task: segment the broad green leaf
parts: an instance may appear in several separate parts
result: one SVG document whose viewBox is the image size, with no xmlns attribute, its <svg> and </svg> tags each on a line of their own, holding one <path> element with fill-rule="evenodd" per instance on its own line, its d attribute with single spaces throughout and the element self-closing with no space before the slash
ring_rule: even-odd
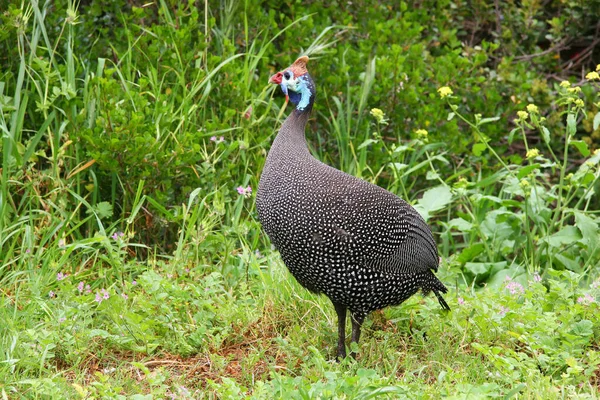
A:
<svg viewBox="0 0 600 400">
<path fill-rule="evenodd" d="M 593 333 L 593 329 L 594 325 L 591 321 L 584 319 L 574 324 L 572 328 L 572 333 L 579 336 L 585 336 L 583 337 L 591 336 Z"/>
<path fill-rule="evenodd" d="M 439 174 L 436 172 L 429 170 L 426 175 L 426 180 L 437 180 L 439 178 Z"/>
<path fill-rule="evenodd" d="M 388 165 L 392 168 L 398 171 L 402 170 L 408 167 L 408 165 L 403 163 L 389 163 Z"/>
<path fill-rule="evenodd" d="M 541 128 L 542 134 L 543 139 L 545 143 L 549 143 L 550 141 L 550 133 L 548 129 L 546 127 L 542 126 Z"/>
<path fill-rule="evenodd" d="M 576 131 L 576 121 L 575 116 L 573 113 L 569 113 L 567 117 L 567 133 L 570 135 L 574 135 Z"/>
<path fill-rule="evenodd" d="M 600 237 L 599 233 L 598 222 L 586 215 L 580 212 L 576 211 L 574 214 L 575 218 L 575 224 L 581 233 L 582 237 L 581 241 L 587 245 L 593 245 L 598 246 L 600 243 Z"/>
<path fill-rule="evenodd" d="M 472 260 L 480 254 L 485 250 L 485 246 L 481 243 L 478 243 L 464 249 L 459 255 L 457 259 L 460 263 L 465 263 Z"/>
<path fill-rule="evenodd" d="M 579 273 L 583 270 L 580 262 L 566 256 L 560 253 L 556 253 L 555 255 L 554 253 L 554 258 L 564 266 L 567 270 L 572 271 Z"/>
<path fill-rule="evenodd" d="M 581 154 L 585 157 L 588 157 L 590 154 L 587 143 L 581 140 L 576 140 L 578 141 L 571 141 L 570 144 L 577 148 Z"/>
<path fill-rule="evenodd" d="M 508 135 L 508 143 L 511 144 L 514 138 L 514 134 L 519 131 L 520 128 L 515 128 L 511 130 Z"/>
<path fill-rule="evenodd" d="M 359 150 L 368 146 L 372 144 L 377 142 L 377 140 L 371 139 L 367 139 L 361 144 L 357 147 L 357 150 Z"/>
<path fill-rule="evenodd" d="M 467 232 L 471 230 L 472 228 L 472 223 L 469 222 L 462 218 L 455 218 L 451 220 L 450 220 L 448 224 L 449 228 L 455 228 L 460 231 L 463 232 Z"/>
<path fill-rule="evenodd" d="M 482 195 L 478 193 L 477 193 L 472 196 L 471 195 L 471 200 L 476 203 L 479 204 L 486 200 L 488 200 L 498 204 L 502 204 L 503 200 L 498 197 L 490 195 Z"/>
<path fill-rule="evenodd" d="M 574 226 L 568 226 L 548 237 L 541 240 L 547 242 L 551 246 L 555 247 L 559 247 L 564 244 L 571 244 L 581 239 L 581 234 L 579 230 Z"/>
<path fill-rule="evenodd" d="M 521 168 L 517 174 L 517 178 L 520 179 L 521 179 L 526 176 L 531 172 L 536 169 L 541 167 L 539 163 L 534 163 L 536 164 L 529 165 L 522 168 Z"/>
<path fill-rule="evenodd" d="M 478 125 L 483 125 L 487 123 L 498 121 L 501 118 L 498 116 L 496 117 L 494 117 L 484 118 L 479 121 Z"/>
<path fill-rule="evenodd" d="M 93 207 L 96 214 L 97 214 L 98 218 L 102 219 L 112 217 L 113 213 L 113 208 L 111 204 L 107 202 L 100 202 Z"/>
<path fill-rule="evenodd" d="M 472 148 L 472 153 L 476 156 L 481 156 L 482 152 L 485 150 L 486 146 L 484 143 L 475 143 Z"/>
<path fill-rule="evenodd" d="M 475 275 L 483 275 L 488 274 L 492 267 L 491 263 L 475 262 L 467 262 L 465 265 L 465 269 L 469 271 Z"/>
<path fill-rule="evenodd" d="M 422 198 L 418 201 L 418 205 L 428 212 L 439 210 L 443 208 L 452 201 L 452 193 L 449 187 L 444 185 L 441 185 L 428 190 L 424 193 Z"/>
</svg>

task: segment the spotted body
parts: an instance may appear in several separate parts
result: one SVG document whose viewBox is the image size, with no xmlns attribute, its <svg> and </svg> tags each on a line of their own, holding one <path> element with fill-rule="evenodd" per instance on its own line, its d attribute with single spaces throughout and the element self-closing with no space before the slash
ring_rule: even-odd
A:
<svg viewBox="0 0 600 400">
<path fill-rule="evenodd" d="M 444 308 L 449 308 L 440 294 L 448 291 L 434 274 L 438 267 L 437 248 L 429 227 L 413 207 L 389 191 L 333 168 L 317 160 L 310 154 L 304 134 L 305 128 L 314 100 L 314 84 L 306 71 L 300 78 L 294 75 L 292 67 L 281 74 L 279 83 L 277 75 L 271 80 L 283 86 L 286 80 L 297 82 L 295 86 L 287 86 L 282 89 L 296 107 L 283 124 L 269 152 L 260 180 L 256 201 L 259 219 L 272 242 L 279 251 L 286 266 L 302 286 L 316 293 L 323 293 L 331 299 L 341 320 L 345 320 L 346 309 L 350 310 L 353 320 L 353 339 L 359 340 L 361 322 L 369 312 L 402 302 L 420 290 L 425 293 L 433 291 Z M 338 357 L 346 356 L 341 325 L 340 334 Z M 308 104 L 303 103 L 308 95 Z"/>
</svg>

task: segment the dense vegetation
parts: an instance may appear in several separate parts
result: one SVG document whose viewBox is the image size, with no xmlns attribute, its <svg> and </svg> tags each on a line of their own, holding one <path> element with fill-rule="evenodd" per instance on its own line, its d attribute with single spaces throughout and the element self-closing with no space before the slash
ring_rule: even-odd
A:
<svg viewBox="0 0 600 400">
<path fill-rule="evenodd" d="M 600 111 L 600 1 L 506 1 L 330 2 L 228 1 L 214 2 L 62 1 L 0 2 L 0 152 L 2 156 L 0 190 L 0 392 L 3 398 L 366 398 L 379 396 L 417 398 L 597 398 L 600 384 L 600 230 Z M 307 136 L 316 156 L 325 162 L 391 190 L 415 205 L 432 226 L 443 261 L 438 275 L 450 289 L 451 313 L 441 313 L 435 299 L 418 297 L 367 319 L 357 360 L 333 361 L 336 337 L 334 311 L 326 298 L 311 295 L 292 279 L 256 221 L 253 198 L 267 150 L 286 112 L 277 89 L 266 84 L 271 73 L 290 64 L 299 54 L 307 54 L 319 94 Z"/>
</svg>

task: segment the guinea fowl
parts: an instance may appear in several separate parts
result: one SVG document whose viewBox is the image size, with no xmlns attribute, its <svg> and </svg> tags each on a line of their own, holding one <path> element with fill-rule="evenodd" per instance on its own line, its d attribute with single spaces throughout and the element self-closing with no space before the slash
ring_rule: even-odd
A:
<svg viewBox="0 0 600 400">
<path fill-rule="evenodd" d="M 326 165 L 310 155 L 304 133 L 315 99 L 315 85 L 306 68 L 308 57 L 304 56 L 299 58 L 288 68 L 272 76 L 268 82 L 279 85 L 286 97 L 295 107 L 280 129 L 269 152 L 260 180 L 256 200 L 259 220 L 290 272 L 302 286 L 315 293 L 323 293 L 332 301 L 338 316 L 338 359 L 346 357 L 345 326 L 347 310 L 351 313 L 353 343 L 359 341 L 361 326 L 368 313 L 392 305 L 398 305 L 420 290 L 425 294 L 433 291 L 443 309 L 450 309 L 441 295 L 448 290 L 435 275 L 439 261 L 436 245 L 429 227 L 414 208 L 391 192 Z"/>
</svg>

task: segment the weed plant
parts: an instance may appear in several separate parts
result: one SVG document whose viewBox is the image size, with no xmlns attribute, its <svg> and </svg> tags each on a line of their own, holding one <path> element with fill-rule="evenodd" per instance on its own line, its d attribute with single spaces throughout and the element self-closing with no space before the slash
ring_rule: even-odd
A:
<svg viewBox="0 0 600 400">
<path fill-rule="evenodd" d="M 600 237 L 597 193 L 600 186 L 598 69 L 590 62 L 595 50 L 566 60 L 586 70 L 578 80 L 568 74 L 566 61 L 540 50 L 532 24 L 544 33 L 551 46 L 562 46 L 578 34 L 583 42 L 588 38 L 585 22 L 599 15 L 592 4 L 562 4 L 556 17 L 536 3 L 527 8 L 511 2 L 464 7 L 460 1 L 366 6 L 354 3 L 322 10 L 315 4 L 277 6 L 253 1 L 131 3 L 119 0 L 108 2 L 34 2 L 8 3 L 0 28 L 0 154 L 0 393 L 3 398 L 444 398 L 598 398 L 600 354 L 598 350 Z M 252 200 L 266 153 L 277 129 L 287 112 L 275 88 L 265 85 L 269 74 L 301 53 L 309 54 L 320 95 L 306 134 L 316 156 L 338 168 L 385 187 L 414 204 L 434 230 L 442 259 L 439 276 L 450 288 L 451 313 L 442 313 L 434 299 L 416 296 L 400 306 L 374 313 L 367 321 L 356 359 L 333 362 L 336 318 L 328 299 L 308 293 L 293 280 L 259 227 Z M 506 14 L 506 22 L 476 45 L 477 29 L 498 23 L 496 16 Z M 548 78 L 547 72 L 564 73 L 559 80 Z M 510 53 L 541 54 L 530 59 Z"/>
</svg>

